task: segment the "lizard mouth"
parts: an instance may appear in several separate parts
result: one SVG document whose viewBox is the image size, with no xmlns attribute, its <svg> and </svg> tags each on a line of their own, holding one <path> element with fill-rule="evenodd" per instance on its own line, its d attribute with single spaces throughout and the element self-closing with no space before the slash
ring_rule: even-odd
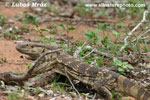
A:
<svg viewBox="0 0 150 100">
<path fill-rule="evenodd" d="M 24 48 L 17 45 L 16 47 L 17 51 L 18 51 L 24 54 L 29 55 L 34 55 L 32 56 L 37 55 L 38 55 L 38 53 L 33 51 L 32 49 L 32 51 L 28 50 L 24 49 L 26 48 L 22 49 Z"/>
</svg>

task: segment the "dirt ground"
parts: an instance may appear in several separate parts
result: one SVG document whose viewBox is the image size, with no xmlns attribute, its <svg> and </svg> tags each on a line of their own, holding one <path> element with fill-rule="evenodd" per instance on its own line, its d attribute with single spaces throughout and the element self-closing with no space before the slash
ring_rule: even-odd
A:
<svg viewBox="0 0 150 100">
<path fill-rule="evenodd" d="M 28 61 L 22 61 L 24 60 L 20 57 L 24 54 L 19 53 L 15 48 L 16 44 L 17 41 L 10 40 L 0 39 L 0 57 L 2 58 L 6 58 L 6 62 L 5 62 L 2 64 L 0 64 L 0 72 L 4 72 L 8 71 L 7 72 L 11 71 L 16 72 L 23 72 L 27 69 L 25 67 L 27 62 Z M 2 8 L 1 6 L 0 10 L 0 14 L 2 14 L 9 18 L 10 19 L 14 19 L 17 14 L 22 12 L 26 10 L 27 9 L 19 8 Z"/>
</svg>

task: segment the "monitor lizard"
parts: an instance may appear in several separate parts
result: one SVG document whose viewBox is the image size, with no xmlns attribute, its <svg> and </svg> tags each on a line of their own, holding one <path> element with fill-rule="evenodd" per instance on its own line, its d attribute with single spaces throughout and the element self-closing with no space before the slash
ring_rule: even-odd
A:
<svg viewBox="0 0 150 100">
<path fill-rule="evenodd" d="M 63 51 L 51 53 L 46 53 L 47 50 L 55 50 L 57 47 L 50 46 L 38 43 L 30 42 L 25 42 L 17 45 L 16 49 L 20 52 L 31 56 L 35 58 L 40 56 L 40 55 L 44 57 L 40 60 L 43 66 L 50 66 L 49 62 L 53 61 L 54 59 L 56 63 L 54 68 L 53 66 L 51 69 L 53 68 L 53 72 L 59 73 L 63 75 L 67 75 L 64 73 L 67 73 L 69 77 L 72 77 L 88 85 L 89 85 L 107 100 L 112 100 L 112 95 L 110 91 L 108 91 L 113 89 L 117 91 L 125 93 L 137 99 L 138 100 L 150 100 L 150 91 L 149 91 L 145 89 L 140 85 L 136 83 L 133 82 L 124 76 L 110 70 L 96 67 L 79 60 L 64 52 Z"/>
</svg>

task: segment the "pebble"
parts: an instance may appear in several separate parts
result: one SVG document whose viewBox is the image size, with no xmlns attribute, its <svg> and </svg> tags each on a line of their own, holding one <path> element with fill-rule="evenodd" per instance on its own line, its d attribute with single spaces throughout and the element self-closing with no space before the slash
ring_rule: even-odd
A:
<svg viewBox="0 0 150 100">
<path fill-rule="evenodd" d="M 44 93 L 41 93 L 37 96 L 42 97 L 46 96 L 45 95 Z"/>
<path fill-rule="evenodd" d="M 60 96 L 63 98 L 66 96 L 63 94 Z"/>
<path fill-rule="evenodd" d="M 122 97 L 121 100 L 137 100 L 132 97 L 128 97 L 130 96 L 126 97 Z"/>
<path fill-rule="evenodd" d="M 51 90 L 47 90 L 48 95 L 52 95 L 54 92 Z"/>
<path fill-rule="evenodd" d="M 58 96 L 58 94 L 53 94 L 54 97 Z"/>
<path fill-rule="evenodd" d="M 56 100 L 56 98 L 50 98 L 52 99 L 48 99 L 51 100 Z"/>
<path fill-rule="evenodd" d="M 64 97 L 65 100 L 72 100 L 72 98 L 70 97 Z"/>
<path fill-rule="evenodd" d="M 147 63 L 149 64 L 146 64 L 145 68 L 146 66 L 146 68 L 150 68 L 150 63 Z"/>
<path fill-rule="evenodd" d="M 71 97 L 76 98 L 77 96 L 78 95 L 74 92 L 70 92 Z"/>
</svg>

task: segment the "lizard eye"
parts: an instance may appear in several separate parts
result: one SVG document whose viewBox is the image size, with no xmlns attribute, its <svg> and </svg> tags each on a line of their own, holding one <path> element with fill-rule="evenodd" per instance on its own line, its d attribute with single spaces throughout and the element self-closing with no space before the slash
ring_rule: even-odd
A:
<svg viewBox="0 0 150 100">
<path fill-rule="evenodd" d="M 32 49 L 34 46 L 31 46 Z"/>
</svg>

